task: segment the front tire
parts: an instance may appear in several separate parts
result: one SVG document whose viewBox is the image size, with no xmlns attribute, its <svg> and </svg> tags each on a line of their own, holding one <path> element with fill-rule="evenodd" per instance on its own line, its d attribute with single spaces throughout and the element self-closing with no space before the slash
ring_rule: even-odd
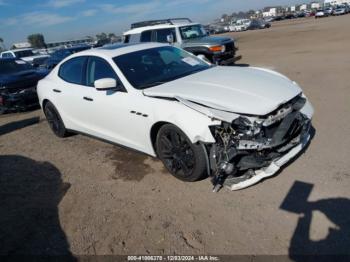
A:
<svg viewBox="0 0 350 262">
<path fill-rule="evenodd" d="M 68 136 L 68 131 L 67 131 L 63 122 L 57 110 L 54 105 L 50 102 L 48 102 L 45 104 L 44 111 L 45 115 L 51 129 L 57 137 L 63 138 L 67 136 Z"/>
<path fill-rule="evenodd" d="M 158 156 L 170 173 L 177 178 L 186 182 L 192 182 L 197 181 L 205 177 L 206 173 L 206 157 L 205 152 L 201 145 L 192 143 L 184 133 L 177 127 L 171 124 L 167 124 L 161 127 L 157 135 L 156 144 L 156 149 Z"/>
</svg>

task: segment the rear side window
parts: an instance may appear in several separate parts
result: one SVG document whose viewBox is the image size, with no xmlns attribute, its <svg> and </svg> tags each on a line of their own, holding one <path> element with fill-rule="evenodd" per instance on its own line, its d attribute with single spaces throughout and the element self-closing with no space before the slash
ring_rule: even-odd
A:
<svg viewBox="0 0 350 262">
<path fill-rule="evenodd" d="M 89 60 L 87 68 L 87 81 L 86 81 L 88 86 L 94 86 L 94 82 L 97 80 L 105 78 L 110 78 L 117 79 L 116 73 L 114 71 L 107 61 L 97 57 L 90 57 Z"/>
<path fill-rule="evenodd" d="M 176 42 L 176 33 L 174 28 L 170 28 L 172 29 L 162 29 L 156 30 L 156 36 L 157 42 L 166 43 L 167 43 L 167 36 L 169 35 L 173 35 L 174 42 Z"/>
<path fill-rule="evenodd" d="M 125 35 L 124 38 L 124 43 L 129 43 L 130 39 L 130 35 Z"/>
<path fill-rule="evenodd" d="M 129 35 L 128 40 L 129 41 L 124 43 L 138 43 L 140 40 L 140 35 L 142 34 L 132 34 L 130 35 Z"/>
<path fill-rule="evenodd" d="M 151 42 L 152 35 L 152 31 L 148 30 L 150 31 L 145 31 L 141 33 L 141 42 Z"/>
<path fill-rule="evenodd" d="M 73 58 L 67 61 L 63 64 L 61 66 L 59 72 L 59 77 L 66 81 L 67 82 L 75 84 L 83 85 L 83 81 L 84 69 L 87 58 L 85 57 L 76 57 L 78 58 Z"/>
</svg>

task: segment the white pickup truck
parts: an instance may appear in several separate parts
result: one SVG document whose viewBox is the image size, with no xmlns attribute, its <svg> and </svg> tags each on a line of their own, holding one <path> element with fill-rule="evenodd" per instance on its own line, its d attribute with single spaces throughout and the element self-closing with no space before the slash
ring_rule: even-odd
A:
<svg viewBox="0 0 350 262">
<path fill-rule="evenodd" d="M 5 51 L 0 54 L 0 58 L 15 58 L 23 60 L 35 66 L 37 66 L 41 64 L 41 61 L 45 60 L 50 56 L 48 55 L 38 55 L 34 54 L 33 49 L 34 48 L 27 48 L 23 49 L 16 49 Z"/>
</svg>

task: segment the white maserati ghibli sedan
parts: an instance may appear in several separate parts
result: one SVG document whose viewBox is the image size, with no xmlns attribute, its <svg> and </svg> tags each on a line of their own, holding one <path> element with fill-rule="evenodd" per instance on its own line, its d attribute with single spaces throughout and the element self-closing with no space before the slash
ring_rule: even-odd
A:
<svg viewBox="0 0 350 262">
<path fill-rule="evenodd" d="M 45 78 L 39 82 L 37 90 L 40 103 L 52 130 L 58 137 L 64 137 L 73 132 L 85 134 L 139 151 L 160 159 L 171 174 L 184 181 L 196 181 L 208 176 L 212 178 L 215 192 L 224 185 L 234 190 L 248 187 L 267 177 L 271 176 L 303 149 L 310 139 L 310 131 L 313 108 L 297 83 L 278 73 L 267 69 L 250 67 L 223 67 L 210 64 L 185 51 L 169 45 L 154 43 L 132 45 L 118 45 L 80 52 L 65 59 Z"/>
</svg>

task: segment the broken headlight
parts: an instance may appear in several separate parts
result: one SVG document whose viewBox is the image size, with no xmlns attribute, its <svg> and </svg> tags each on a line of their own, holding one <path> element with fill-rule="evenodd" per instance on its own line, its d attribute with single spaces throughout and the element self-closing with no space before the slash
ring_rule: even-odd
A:
<svg viewBox="0 0 350 262">
<path fill-rule="evenodd" d="M 252 137 L 260 133 L 261 129 L 261 123 L 257 123 L 256 121 L 252 122 L 248 118 L 244 117 L 239 117 L 232 122 L 231 126 L 237 135 L 241 137 Z"/>
</svg>

